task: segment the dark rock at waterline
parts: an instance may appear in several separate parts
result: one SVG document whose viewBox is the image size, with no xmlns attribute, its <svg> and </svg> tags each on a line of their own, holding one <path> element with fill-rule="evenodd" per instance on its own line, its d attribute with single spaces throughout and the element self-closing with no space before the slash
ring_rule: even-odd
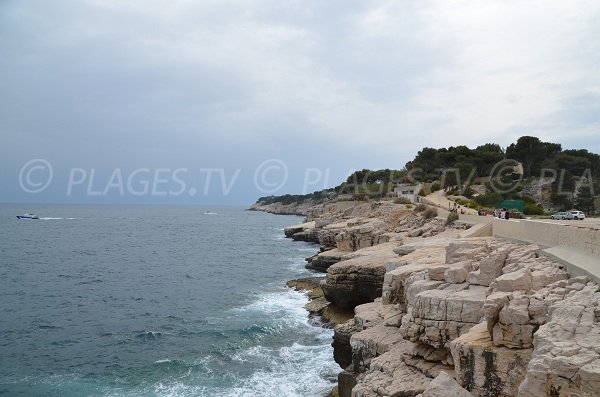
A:
<svg viewBox="0 0 600 397">
<path fill-rule="evenodd" d="M 338 397 L 351 397 L 352 390 L 357 383 L 354 375 L 350 372 L 346 371 L 342 371 L 342 372 L 338 374 Z"/>
<path fill-rule="evenodd" d="M 304 266 L 308 269 L 314 270 L 325 273 L 330 266 L 341 261 L 341 255 L 317 255 L 307 258 L 306 257 L 307 264 Z"/>
<path fill-rule="evenodd" d="M 295 241 L 301 241 L 308 242 L 319 243 L 319 239 L 317 230 L 315 229 L 312 229 L 303 231 L 295 233 L 290 237 Z"/>
<path fill-rule="evenodd" d="M 303 291 L 307 292 L 310 301 L 304 306 L 311 316 L 318 316 L 327 324 L 337 325 L 345 322 L 349 319 L 353 317 L 354 313 L 352 311 L 341 309 L 327 301 L 324 296 L 320 284 L 324 277 L 311 277 L 307 278 L 304 278 L 287 281 L 288 287 L 293 288 L 298 291 Z"/>
<path fill-rule="evenodd" d="M 382 288 L 385 271 L 385 269 L 382 265 L 380 268 L 363 268 L 356 272 L 352 271 L 335 273 L 329 269 L 325 280 L 321 283 L 321 287 L 324 293 L 325 298 L 343 310 L 352 310 L 358 305 L 371 302 L 382 295 Z"/>
<path fill-rule="evenodd" d="M 348 368 L 352 363 L 352 349 L 350 343 L 351 335 L 356 332 L 354 319 L 351 319 L 335 327 L 332 345 L 334 352 L 334 361 L 342 368 Z"/>
</svg>

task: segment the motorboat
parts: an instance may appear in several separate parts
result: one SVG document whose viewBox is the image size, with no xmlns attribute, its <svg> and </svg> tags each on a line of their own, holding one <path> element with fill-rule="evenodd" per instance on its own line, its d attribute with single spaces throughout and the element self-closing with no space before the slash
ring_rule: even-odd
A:
<svg viewBox="0 0 600 397">
<path fill-rule="evenodd" d="M 207 215 L 217 215 L 217 213 L 212 211 L 205 211 L 204 214 Z"/>
<path fill-rule="evenodd" d="M 31 213 L 25 213 L 27 214 L 17 216 L 18 219 L 40 219 L 39 216 Z"/>
</svg>

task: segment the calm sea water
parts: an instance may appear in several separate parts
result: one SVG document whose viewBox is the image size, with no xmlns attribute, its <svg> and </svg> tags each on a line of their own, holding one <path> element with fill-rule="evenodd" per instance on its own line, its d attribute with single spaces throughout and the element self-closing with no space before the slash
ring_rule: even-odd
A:
<svg viewBox="0 0 600 397">
<path fill-rule="evenodd" d="M 306 297 L 285 287 L 285 280 L 309 275 L 302 259 L 316 252 L 316 246 L 282 238 L 284 226 L 299 222 L 302 218 L 245 211 L 241 208 L 210 208 L 191 206 L 30 206 L 0 205 L 0 396 L 320 396 L 332 388 L 338 368 L 333 361 L 330 344 L 333 331 L 311 324 L 303 307 Z M 17 220 L 15 216 L 27 211 L 38 213 L 42 220 Z M 216 215 L 204 214 L 208 210 L 215 211 Z"/>
</svg>

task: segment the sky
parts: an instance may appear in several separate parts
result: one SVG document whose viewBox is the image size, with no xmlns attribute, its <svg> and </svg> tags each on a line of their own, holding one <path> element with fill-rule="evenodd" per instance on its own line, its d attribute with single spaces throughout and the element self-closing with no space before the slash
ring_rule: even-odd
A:
<svg viewBox="0 0 600 397">
<path fill-rule="evenodd" d="M 417 0 L 413 1 L 295 0 L 131 0 L 0 0 L 0 202 L 189 203 L 250 204 L 259 196 L 306 193 L 337 185 L 355 169 L 401 168 L 423 147 L 471 146 L 493 142 L 505 147 L 524 134 L 572 148 L 584 148 L 600 154 L 600 2 L 594 0 L 550 1 L 477 1 Z"/>
</svg>

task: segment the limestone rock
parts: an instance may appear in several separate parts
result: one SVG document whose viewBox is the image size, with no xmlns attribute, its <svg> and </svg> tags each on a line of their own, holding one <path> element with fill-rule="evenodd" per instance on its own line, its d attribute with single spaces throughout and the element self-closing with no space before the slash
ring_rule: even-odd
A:
<svg viewBox="0 0 600 397">
<path fill-rule="evenodd" d="M 402 315 L 402 312 L 396 307 L 392 305 L 382 305 L 381 298 L 377 298 L 374 302 L 360 305 L 354 309 L 355 314 L 354 318 L 354 322 L 357 330 L 363 330 L 383 322 L 386 320 Z"/>
<path fill-rule="evenodd" d="M 404 337 L 411 341 L 425 343 L 437 348 L 444 347 L 450 341 L 465 333 L 473 326 L 479 323 L 483 316 L 482 308 L 485 302 L 487 288 L 480 286 L 464 284 L 450 285 L 444 288 L 428 290 L 417 295 L 414 306 L 410 307 L 403 319 L 400 329 Z"/>
<path fill-rule="evenodd" d="M 365 372 L 370 367 L 372 359 L 390 350 L 393 345 L 403 341 L 401 334 L 396 327 L 389 327 L 383 324 L 379 324 L 365 330 L 353 334 L 350 340 L 350 344 L 352 348 L 352 368 L 355 373 Z"/>
<path fill-rule="evenodd" d="M 321 284 L 326 299 L 342 309 L 352 308 L 361 304 L 371 302 L 382 294 L 382 287 L 385 271 L 384 263 L 396 256 L 392 251 L 395 243 L 388 243 L 358 251 L 355 257 L 337 263 L 328 268 L 326 278 Z"/>
<path fill-rule="evenodd" d="M 518 291 L 516 290 L 525 291 L 530 291 L 532 288 L 532 277 L 530 269 L 521 269 L 516 271 L 505 274 L 499 277 L 492 283 L 491 287 L 496 291 Z"/>
<path fill-rule="evenodd" d="M 286 237 L 290 237 L 290 238 L 295 234 L 309 230 L 316 228 L 315 227 L 315 222 L 313 221 L 291 226 L 284 228 L 284 233 Z"/>
<path fill-rule="evenodd" d="M 426 271 L 430 268 L 438 266 L 444 262 L 448 240 L 442 239 L 434 239 L 430 240 L 422 240 L 422 243 L 412 243 L 417 249 L 399 259 L 392 259 L 386 263 L 386 267 L 393 270 L 387 271 L 384 277 L 382 296 L 383 304 L 400 304 L 404 309 L 406 296 L 405 290 L 412 281 L 415 281 L 412 275 L 421 272 Z M 392 266 L 395 262 L 402 265 L 396 267 Z"/>
<path fill-rule="evenodd" d="M 393 252 L 401 256 L 407 255 L 416 250 L 416 248 L 415 246 L 407 245 L 403 245 L 399 247 L 398 247 L 393 250 Z"/>
<path fill-rule="evenodd" d="M 389 241 L 389 237 L 386 237 L 386 224 L 382 220 L 375 218 L 369 218 L 362 220 L 351 220 L 347 222 L 347 227 L 342 229 L 335 237 L 337 248 L 342 251 L 354 251 Z"/>
<path fill-rule="evenodd" d="M 332 249 L 320 253 L 312 257 L 307 259 L 307 263 L 305 267 L 308 269 L 316 270 L 322 272 L 326 272 L 328 268 L 332 265 L 341 261 L 343 257 L 348 253 L 342 252 L 336 249 Z"/>
<path fill-rule="evenodd" d="M 394 346 L 391 350 L 372 360 L 369 371 L 357 377 L 357 384 L 352 391 L 352 397 L 372 397 L 395 396 L 415 396 L 423 392 L 431 380 L 418 370 L 407 365 L 402 361 L 402 357 L 412 348 L 412 344 L 405 341 L 401 341 Z"/>
<path fill-rule="evenodd" d="M 455 365 L 455 371 L 457 382 L 474 396 L 488 397 L 508 397 L 516 396 L 518 388 L 525 376 L 527 366 L 533 349 L 512 349 L 494 346 L 491 340 L 485 322 L 472 327 L 467 333 L 449 343 Z"/>
<path fill-rule="evenodd" d="M 470 282 L 485 286 L 489 286 L 491 282 L 501 275 L 508 253 L 508 249 L 500 249 L 491 253 L 479 261 L 479 271 L 477 274 L 477 280 L 470 280 Z"/>
<path fill-rule="evenodd" d="M 455 379 L 445 372 L 441 372 L 433 381 L 431 381 L 420 397 L 472 397 L 471 393 L 461 387 Z"/>
<path fill-rule="evenodd" d="M 500 310 L 498 322 L 493 326 L 493 343 L 497 346 L 504 346 L 512 348 L 531 348 L 533 341 L 533 334 L 539 325 L 530 323 L 529 310 L 530 297 L 526 296 L 522 296 L 516 295 Z"/>
<path fill-rule="evenodd" d="M 441 264 L 439 265 L 430 267 L 427 269 L 428 273 L 428 277 L 432 280 L 441 281 L 445 281 L 445 274 L 446 270 L 450 269 L 450 266 L 445 264 Z"/>
<path fill-rule="evenodd" d="M 352 373 L 347 371 L 343 371 L 338 374 L 338 397 L 351 397 L 352 393 L 352 389 L 356 386 L 356 376 Z"/>
<path fill-rule="evenodd" d="M 447 246 L 445 259 L 445 263 L 450 264 L 467 260 L 477 261 L 486 256 L 490 251 L 487 240 L 485 239 L 474 239 L 467 241 L 456 241 L 452 242 Z"/>
<path fill-rule="evenodd" d="M 600 395 L 600 336 L 600 325 L 596 318 L 596 314 L 600 297 L 597 285 L 590 283 L 579 291 L 575 290 L 569 292 L 564 300 L 556 302 L 551 308 L 550 321 L 540 327 L 534 338 L 534 351 L 526 373 L 526 377 L 519 389 L 519 396 L 526 397 L 538 396 L 541 391 L 545 391 L 546 395 L 553 396 L 583 396 L 588 397 Z"/>
<path fill-rule="evenodd" d="M 335 326 L 334 331 L 334 335 L 332 344 L 334 359 L 337 364 L 344 369 L 349 367 L 352 363 L 352 348 L 350 344 L 350 338 L 356 331 L 354 319 L 351 319 L 346 322 Z"/>
</svg>

